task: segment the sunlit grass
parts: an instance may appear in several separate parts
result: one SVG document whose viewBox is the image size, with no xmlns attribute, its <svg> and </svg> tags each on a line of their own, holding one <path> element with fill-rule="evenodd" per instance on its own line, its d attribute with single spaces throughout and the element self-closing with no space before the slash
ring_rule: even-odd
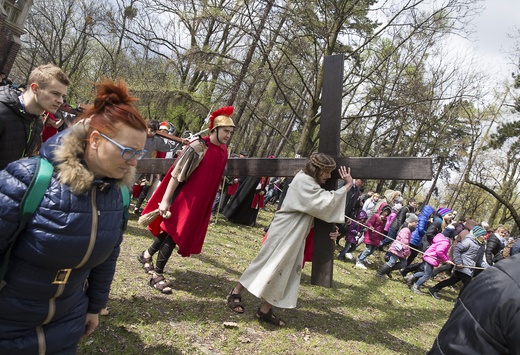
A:
<svg viewBox="0 0 520 355">
<path fill-rule="evenodd" d="M 375 277 L 376 270 L 382 263 L 382 254 L 376 253 L 368 270 L 354 269 L 352 263 L 334 262 L 334 286 L 331 289 L 310 285 L 311 264 L 304 267 L 297 309 L 275 311 L 289 324 L 283 329 L 260 323 L 253 317 L 260 301 L 247 292 L 242 296 L 247 308 L 245 314 L 237 314 L 228 309 L 225 300 L 226 295 L 259 250 L 263 236 L 263 227 L 269 224 L 273 214 L 271 210 L 260 212 L 256 228 L 234 225 L 220 216 L 217 223 L 210 224 L 202 254 L 183 259 L 175 251 L 165 269 L 165 275 L 175 291 L 172 295 L 162 295 L 148 285 L 148 277 L 135 257 L 152 243 L 151 234 L 136 224 L 137 216 L 131 217 L 121 252 L 108 306 L 109 314 L 101 317 L 101 324 L 93 335 L 80 343 L 79 354 L 326 354 L 426 354 L 451 310 L 458 291 L 446 288 L 442 293 L 443 300 L 437 301 L 426 295 L 414 295 L 395 271 L 393 280 L 381 280 Z M 224 322 L 235 322 L 237 326 L 225 327 Z"/>
</svg>

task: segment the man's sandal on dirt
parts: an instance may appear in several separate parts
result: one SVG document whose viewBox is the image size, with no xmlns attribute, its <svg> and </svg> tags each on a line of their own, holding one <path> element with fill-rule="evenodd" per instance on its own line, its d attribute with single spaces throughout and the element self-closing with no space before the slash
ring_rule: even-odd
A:
<svg viewBox="0 0 520 355">
<path fill-rule="evenodd" d="M 285 321 L 279 318 L 274 315 L 272 309 L 268 310 L 270 311 L 266 313 L 261 312 L 260 308 L 259 308 L 256 313 L 256 317 L 261 321 L 263 321 L 279 327 L 282 327 L 286 325 Z"/>
<path fill-rule="evenodd" d="M 153 264 L 152 257 L 145 258 L 144 256 L 144 252 L 143 252 L 137 256 L 138 261 L 142 264 L 143 268 L 147 274 L 152 274 L 154 270 L 154 266 Z"/>
<path fill-rule="evenodd" d="M 244 313 L 244 308 L 245 308 L 242 302 L 242 299 L 240 294 L 233 294 L 233 288 L 228 295 L 227 298 L 227 303 L 229 308 L 234 311 L 238 313 Z"/>
<path fill-rule="evenodd" d="M 166 294 L 171 294 L 173 290 L 172 289 L 169 285 L 169 284 L 165 279 L 163 275 L 154 273 L 152 277 L 149 282 L 149 285 L 154 288 L 160 291 L 161 293 Z"/>
</svg>

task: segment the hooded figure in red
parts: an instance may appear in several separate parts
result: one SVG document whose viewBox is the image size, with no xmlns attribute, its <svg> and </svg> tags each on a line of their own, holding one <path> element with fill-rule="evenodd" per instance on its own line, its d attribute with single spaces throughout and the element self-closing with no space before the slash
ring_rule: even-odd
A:
<svg viewBox="0 0 520 355">
<path fill-rule="evenodd" d="M 162 274 L 164 267 L 176 245 L 179 247 L 178 253 L 185 257 L 201 252 L 211 215 L 212 205 L 222 177 L 228 156 L 226 144 L 229 140 L 235 126 L 231 118 L 233 106 L 226 106 L 212 113 L 210 117 L 210 135 L 195 140 L 185 147 L 160 184 L 143 211 L 143 215 L 159 209 L 159 216 L 151 222 L 148 228 L 156 238 L 150 248 L 140 254 L 138 258 L 147 272 L 153 274 L 149 285 L 168 295 L 172 291 Z M 152 262 L 152 256 L 159 251 L 155 268 Z M 172 214 L 168 219 L 163 217 Z"/>
</svg>

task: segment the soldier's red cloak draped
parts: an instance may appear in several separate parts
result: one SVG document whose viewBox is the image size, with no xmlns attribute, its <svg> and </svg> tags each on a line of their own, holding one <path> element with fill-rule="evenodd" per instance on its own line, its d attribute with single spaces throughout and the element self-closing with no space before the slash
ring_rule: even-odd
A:
<svg viewBox="0 0 520 355">
<path fill-rule="evenodd" d="M 224 170 L 228 156 L 226 144 L 215 145 L 209 142 L 209 137 L 203 137 L 207 144 L 208 148 L 201 162 L 185 182 L 180 184 L 175 193 L 173 202 L 170 208 L 171 216 L 168 220 L 158 216 L 147 228 L 156 236 L 165 231 L 171 236 L 179 248 L 178 253 L 185 257 L 201 252 L 211 215 L 211 210 Z M 161 201 L 171 177 L 172 165 L 143 211 L 143 215 L 157 209 Z"/>
</svg>

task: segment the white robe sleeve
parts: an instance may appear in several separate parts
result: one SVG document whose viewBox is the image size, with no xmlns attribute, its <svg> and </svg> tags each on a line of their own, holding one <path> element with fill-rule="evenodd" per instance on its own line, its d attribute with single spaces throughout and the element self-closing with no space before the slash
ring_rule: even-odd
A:
<svg viewBox="0 0 520 355">
<path fill-rule="evenodd" d="M 282 206 L 282 210 L 288 211 L 298 211 L 322 220 L 329 223 L 344 223 L 344 210 L 346 202 L 347 189 L 344 187 L 334 191 L 329 191 L 324 189 L 310 176 L 300 171 L 294 178 L 289 187 L 287 194 Z"/>
</svg>

